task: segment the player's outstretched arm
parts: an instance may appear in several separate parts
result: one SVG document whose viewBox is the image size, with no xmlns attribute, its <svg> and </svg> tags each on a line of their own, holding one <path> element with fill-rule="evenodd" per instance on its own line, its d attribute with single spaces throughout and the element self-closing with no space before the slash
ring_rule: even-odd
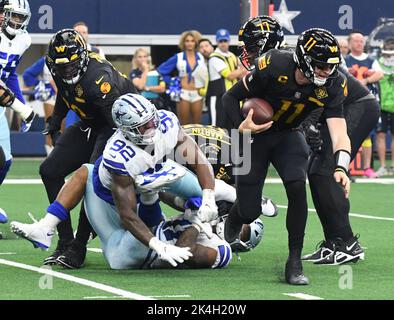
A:
<svg viewBox="0 0 394 320">
<path fill-rule="evenodd" d="M 344 189 L 345 193 L 345 197 L 348 198 L 350 191 L 350 180 L 348 176 L 348 172 L 351 158 L 351 145 L 350 140 L 347 134 L 347 127 L 346 122 L 344 118 L 327 118 L 327 123 L 330 135 L 332 141 L 332 145 L 335 156 L 336 164 L 336 168 L 334 173 L 334 177 L 337 182 L 341 184 Z"/>
</svg>

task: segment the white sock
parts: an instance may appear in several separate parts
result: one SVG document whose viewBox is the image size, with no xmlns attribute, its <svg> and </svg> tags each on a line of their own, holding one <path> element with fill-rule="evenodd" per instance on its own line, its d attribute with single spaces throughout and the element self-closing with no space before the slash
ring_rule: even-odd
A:
<svg viewBox="0 0 394 320">
<path fill-rule="evenodd" d="M 51 229 L 55 229 L 56 227 L 61 221 L 59 218 L 54 215 L 50 213 L 47 213 L 45 217 L 39 221 L 39 224 L 47 228 Z"/>
</svg>

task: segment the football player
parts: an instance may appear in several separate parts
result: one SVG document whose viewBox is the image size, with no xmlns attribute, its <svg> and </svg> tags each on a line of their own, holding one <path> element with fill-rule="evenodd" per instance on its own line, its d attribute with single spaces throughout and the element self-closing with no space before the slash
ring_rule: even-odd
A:
<svg viewBox="0 0 394 320">
<path fill-rule="evenodd" d="M 286 224 L 289 235 L 289 255 L 285 270 L 285 277 L 288 284 L 303 285 L 310 283 L 302 270 L 301 254 L 307 215 L 306 189 L 305 184 L 308 155 L 308 150 L 304 137 L 296 129 L 313 110 L 322 109 L 332 141 L 332 149 L 335 154 L 336 163 L 333 174 L 337 182 L 341 184 L 347 197 L 350 190 L 350 182 L 346 173 L 350 162 L 350 143 L 346 130 L 346 124 L 343 113 L 343 102 L 347 94 L 347 82 L 345 76 L 337 70 L 341 60 L 337 40 L 326 30 L 314 28 L 304 31 L 298 39 L 295 53 L 273 49 L 258 58 L 254 70 L 235 86 L 227 92 L 223 99 L 227 115 L 239 132 L 252 132 L 252 168 L 249 174 L 236 177 L 237 195 L 237 205 L 231 210 L 225 225 L 225 239 L 234 246 L 237 244 L 237 238 L 242 224 L 253 221 L 259 214 L 258 205 L 269 163 L 273 164 L 284 182 L 288 200 L 287 220 Z M 252 121 L 253 109 L 244 120 L 239 108 L 239 101 L 251 97 L 259 97 L 268 101 L 274 109 L 273 121 L 259 126 Z M 278 23 L 265 21 L 259 29 L 270 30 L 278 27 Z"/>
<path fill-rule="evenodd" d="M 0 22 L 1 26 L 0 41 L 0 52 L 1 56 L 0 69 L 0 168 L 0 184 L 3 182 L 10 167 L 12 162 L 11 148 L 10 143 L 10 133 L 5 113 L 7 107 L 11 108 L 19 114 L 24 122 L 22 125 L 22 131 L 28 131 L 34 118 L 34 113 L 31 107 L 25 105 L 25 101 L 21 92 L 19 85 L 16 69 L 24 52 L 31 46 L 31 38 L 26 29 L 27 29 L 31 14 L 29 4 L 27 0 L 2 0 L 0 3 Z"/>
<path fill-rule="evenodd" d="M 197 175 L 201 187 L 200 192 L 193 193 L 196 188 L 182 190 L 182 197 L 189 198 L 195 196 L 202 196 L 202 202 L 195 217 L 199 224 L 217 219 L 217 207 L 215 203 L 214 189 L 214 180 L 212 168 L 193 140 L 183 132 L 175 115 L 171 112 L 162 110 L 158 113 L 154 105 L 142 96 L 134 94 L 126 94 L 116 100 L 112 109 L 112 118 L 118 129 L 107 143 L 102 157 L 97 160 L 94 166 L 85 166 L 78 170 L 80 176 L 89 176 L 90 188 L 86 188 L 85 195 L 85 206 L 89 219 L 102 242 L 103 249 L 107 247 L 108 235 L 122 226 L 141 242 L 155 251 L 165 260 L 176 265 L 176 261 L 181 263 L 188 258 L 190 254 L 189 249 L 183 249 L 167 246 L 152 234 L 148 227 L 156 226 L 161 220 L 161 216 L 156 222 L 157 215 L 151 214 L 146 215 L 147 219 L 143 222 L 136 213 L 135 179 L 146 171 L 155 173 L 156 177 L 164 179 L 170 179 L 174 176 L 175 164 L 168 169 L 161 161 L 174 152 L 189 165 L 193 168 Z M 71 196 L 66 187 L 58 196 L 59 201 L 54 201 L 48 208 L 48 214 L 37 223 L 31 225 L 12 222 L 11 226 L 14 232 L 26 238 L 38 247 L 48 248 L 51 243 L 54 228 L 63 220 L 68 219 L 68 211 L 80 201 L 81 197 Z M 157 210 L 159 206 L 158 192 L 140 194 L 140 202 L 149 207 L 148 213 Z M 69 190 L 85 190 L 84 184 L 76 179 L 76 186 L 68 184 Z M 67 267 L 71 267 L 63 262 L 59 262 Z M 188 179 L 186 174 L 182 179 Z"/>
<path fill-rule="evenodd" d="M 45 186 L 50 204 L 54 201 L 64 183 L 65 177 L 76 170 L 84 163 L 93 163 L 102 153 L 106 143 L 113 133 L 114 123 L 111 116 L 111 109 L 115 100 L 123 94 L 137 91 L 127 77 L 119 72 L 107 60 L 102 60 L 98 54 L 88 51 L 86 43 L 82 36 L 76 31 L 72 29 L 65 29 L 57 32 L 50 41 L 46 58 L 46 63 L 58 90 L 54 110 L 52 117 L 48 119 L 45 133 L 51 136 L 54 148 L 51 153 L 40 166 L 40 175 Z M 82 206 L 77 234 L 75 239 L 70 219 L 68 218 L 58 226 L 59 240 L 56 250 L 45 260 L 44 264 L 57 263 L 59 257 L 66 264 L 75 268 L 82 267 L 86 254 L 86 245 L 92 230 Z M 60 133 L 61 123 L 70 109 L 82 119 Z"/>
</svg>

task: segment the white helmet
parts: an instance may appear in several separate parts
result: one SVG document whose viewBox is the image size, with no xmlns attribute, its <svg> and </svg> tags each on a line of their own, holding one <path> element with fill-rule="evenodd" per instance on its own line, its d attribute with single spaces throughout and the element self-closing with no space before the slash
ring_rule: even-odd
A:
<svg viewBox="0 0 394 320">
<path fill-rule="evenodd" d="M 250 226 L 250 232 L 249 239 L 244 243 L 246 244 L 248 248 L 252 249 L 256 247 L 261 241 L 264 233 L 264 226 L 262 220 L 258 218 L 259 219 L 254 220 L 249 226 Z"/>
<path fill-rule="evenodd" d="M 27 0 L 9 0 L 5 2 L 4 11 L 4 22 L 2 27 L 9 35 L 14 36 L 22 33 L 26 30 L 30 20 L 31 14 L 30 8 L 29 4 Z"/>
<path fill-rule="evenodd" d="M 122 132 L 127 139 L 136 144 L 150 145 L 149 144 L 154 144 L 159 124 L 159 118 L 155 106 L 148 100 L 141 95 L 129 93 L 121 96 L 115 101 L 112 110 L 112 118 L 116 125 Z"/>
</svg>

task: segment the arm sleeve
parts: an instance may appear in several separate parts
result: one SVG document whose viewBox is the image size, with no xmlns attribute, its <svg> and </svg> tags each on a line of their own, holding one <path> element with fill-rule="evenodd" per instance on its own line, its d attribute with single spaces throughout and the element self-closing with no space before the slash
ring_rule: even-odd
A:
<svg viewBox="0 0 394 320">
<path fill-rule="evenodd" d="M 174 70 L 176 68 L 177 62 L 177 54 L 176 54 L 169 59 L 161 64 L 157 69 L 157 70 L 162 76 L 165 82 L 168 84 L 170 83 L 171 75 L 171 74 Z"/>
<path fill-rule="evenodd" d="M 246 98 L 252 97 L 250 93 L 246 88 L 242 80 L 240 80 L 230 89 L 223 95 L 222 100 L 224 111 L 227 117 L 230 121 L 232 128 L 238 128 L 244 119 L 241 112 L 240 106 L 240 102 Z"/>
<path fill-rule="evenodd" d="M 19 83 L 17 74 L 15 72 L 11 72 L 6 82 L 7 87 L 15 94 L 16 98 L 24 104 L 25 104 L 25 99 L 24 101 L 23 95 L 21 91 Z"/>
<path fill-rule="evenodd" d="M 59 93 L 56 98 L 56 100 L 54 110 L 49 122 L 48 129 L 49 132 L 55 132 L 59 130 L 60 130 L 62 121 L 66 116 L 69 110 L 63 99 Z"/>
<path fill-rule="evenodd" d="M 23 72 L 23 76 L 24 84 L 27 86 L 33 86 L 37 85 L 39 81 L 38 79 L 39 75 L 43 72 L 45 64 L 45 57 L 43 57 L 38 60 L 32 65 Z"/>
</svg>

